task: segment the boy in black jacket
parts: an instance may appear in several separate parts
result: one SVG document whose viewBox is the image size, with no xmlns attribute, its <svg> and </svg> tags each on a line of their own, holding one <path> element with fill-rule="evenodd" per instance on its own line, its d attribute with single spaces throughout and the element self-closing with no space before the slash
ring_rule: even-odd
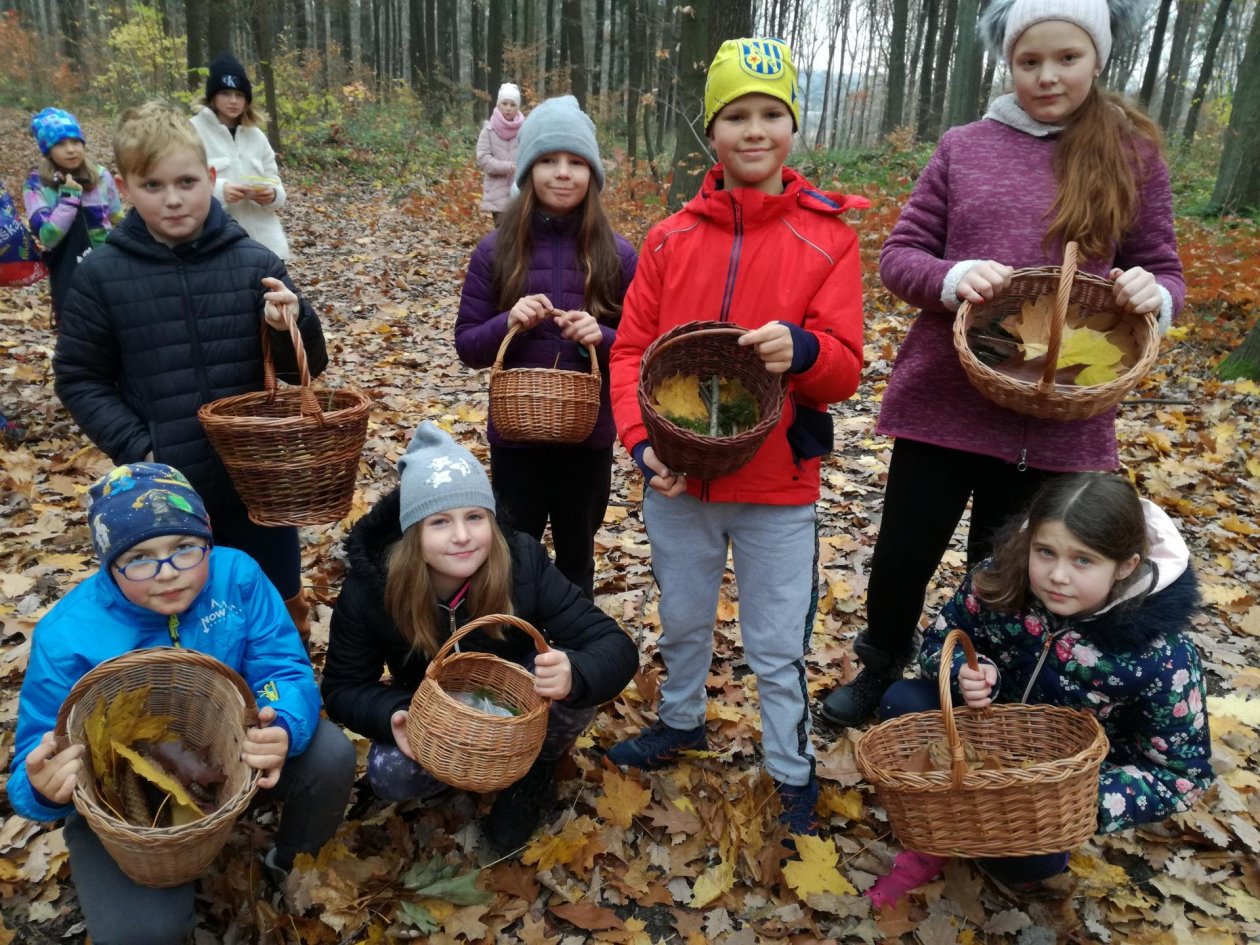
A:
<svg viewBox="0 0 1260 945">
<path fill-rule="evenodd" d="M 319 376 L 328 360 L 319 318 L 297 294 L 280 258 L 247 235 L 213 197 L 215 170 L 208 166 L 203 143 L 186 117 L 168 104 L 153 102 L 122 113 L 113 140 L 120 192 L 134 207 L 103 245 L 82 261 L 67 292 L 54 359 L 56 394 L 88 437 L 117 464 L 148 460 L 170 464 L 184 473 L 204 500 L 211 517 L 215 544 L 238 548 L 253 556 L 279 591 L 304 638 L 309 634 L 308 607 L 302 594 L 297 529 L 254 525 L 196 417 L 199 406 L 219 398 L 262 389 L 263 363 L 260 335 L 265 320 L 279 376 L 290 383 L 297 381 L 296 361 L 285 318 L 296 317 L 312 376 Z"/>
</svg>

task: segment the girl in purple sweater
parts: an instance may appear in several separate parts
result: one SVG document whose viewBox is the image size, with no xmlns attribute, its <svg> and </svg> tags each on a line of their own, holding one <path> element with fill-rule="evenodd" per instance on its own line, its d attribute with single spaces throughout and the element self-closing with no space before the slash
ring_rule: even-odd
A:
<svg viewBox="0 0 1260 945">
<path fill-rule="evenodd" d="M 459 359 L 472 368 L 490 367 L 509 328 L 520 328 L 505 356 L 504 368 L 556 368 L 589 372 L 588 344 L 595 346 L 602 378 L 599 413 L 592 434 L 574 446 L 524 444 L 505 440 L 490 422 L 488 430 L 492 482 L 500 519 L 540 541 L 550 518 L 555 563 L 561 573 L 593 599 L 594 536 L 603 521 L 611 485 L 612 448 L 615 436 L 608 391 L 608 360 L 625 293 L 634 274 L 638 256 L 631 245 L 611 229 L 598 198 L 605 180 L 593 124 L 570 95 L 543 101 L 521 124 L 514 187 L 520 193 L 505 210 L 498 229 L 480 241 L 471 259 L 462 292 L 454 339 Z"/>
<path fill-rule="evenodd" d="M 872 716 L 880 698 L 912 658 L 925 592 L 969 500 L 971 508 L 967 555 L 970 569 L 990 554 L 995 528 L 1023 507 L 1042 482 L 1060 473 L 1118 468 L 1113 410 L 1083 421 L 1041 420 L 998 407 L 969 384 L 952 345 L 952 322 L 962 301 L 982 302 L 1001 292 L 1016 268 L 1059 265 L 1066 241 L 1079 242 L 1083 270 L 1113 280 L 1116 305 L 1133 314 L 1156 312 L 1163 331 L 1182 307 L 1185 289 L 1173 228 L 1170 184 L 1157 129 L 1145 114 L 1097 85 L 1114 40 L 1138 26 L 1141 11 L 1129 0 L 1044 0 L 995 0 L 982 16 L 981 29 L 995 54 L 1004 56 L 1015 90 L 994 100 L 982 120 L 946 132 L 881 252 L 880 273 L 886 288 L 921 310 L 899 351 L 882 404 L 877 431 L 894 439 L 880 529 L 872 560 L 867 605 L 868 625 L 854 646 L 864 668 L 851 683 L 827 695 L 820 714 L 839 725 L 859 725 Z"/>
</svg>

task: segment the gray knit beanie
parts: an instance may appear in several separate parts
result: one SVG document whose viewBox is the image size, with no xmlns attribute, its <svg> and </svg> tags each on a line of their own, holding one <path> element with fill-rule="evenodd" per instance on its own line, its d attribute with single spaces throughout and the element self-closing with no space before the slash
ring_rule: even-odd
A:
<svg viewBox="0 0 1260 945">
<path fill-rule="evenodd" d="M 486 472 L 480 462 L 466 449 L 458 445 L 449 434 L 432 422 L 425 421 L 417 430 L 399 464 L 401 484 L 400 509 L 400 525 L 403 530 L 431 515 L 456 508 L 479 507 L 495 512 L 495 501 Z"/>
<path fill-rule="evenodd" d="M 563 151 L 577 155 L 587 161 L 598 189 L 603 189 L 605 179 L 593 122 L 580 108 L 574 95 L 566 95 L 545 100 L 530 112 L 523 122 L 518 135 L 517 169 L 514 184 L 519 189 L 529 174 L 534 163 L 546 154 Z"/>
</svg>

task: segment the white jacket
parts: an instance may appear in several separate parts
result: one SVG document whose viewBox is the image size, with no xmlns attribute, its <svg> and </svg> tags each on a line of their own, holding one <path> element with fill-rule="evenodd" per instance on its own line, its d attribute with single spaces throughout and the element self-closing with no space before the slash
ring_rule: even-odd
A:
<svg viewBox="0 0 1260 945">
<path fill-rule="evenodd" d="M 239 222 L 250 236 L 270 249 L 284 261 L 289 257 L 288 241 L 276 212 L 286 203 L 286 192 L 280 180 L 274 151 L 261 128 L 239 125 L 235 136 L 220 121 L 212 109 L 204 106 L 190 119 L 205 145 L 208 162 L 216 171 L 215 196 L 234 219 Z M 225 183 L 257 184 L 249 178 L 265 178 L 273 181 L 276 193 L 274 203 L 263 207 L 248 198 L 229 204 L 224 195 Z"/>
</svg>

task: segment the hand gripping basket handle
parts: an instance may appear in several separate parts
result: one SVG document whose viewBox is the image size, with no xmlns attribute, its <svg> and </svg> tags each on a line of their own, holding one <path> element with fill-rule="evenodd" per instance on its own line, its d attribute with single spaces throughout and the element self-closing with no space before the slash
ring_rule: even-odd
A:
<svg viewBox="0 0 1260 945">
<path fill-rule="evenodd" d="M 53 733 L 61 743 L 66 739 L 69 719 L 72 710 L 92 686 L 122 670 L 152 662 L 156 659 L 197 665 L 222 675 L 230 681 L 241 695 L 243 700 L 242 724 L 247 727 L 257 724 L 258 711 L 253 693 L 241 676 L 214 657 L 192 649 L 169 647 L 155 647 L 132 651 L 99 664 L 81 677 L 74 685 L 59 709 Z"/>
<path fill-rule="evenodd" d="M 951 687 L 953 658 L 953 651 L 957 643 L 962 645 L 969 668 L 978 671 L 979 665 L 973 644 L 968 635 L 960 629 L 953 629 L 948 634 L 942 646 L 940 657 L 940 670 L 938 676 L 939 695 L 951 760 L 952 783 L 955 790 L 961 789 L 963 776 L 968 770 L 960 737 L 955 722 Z"/>
<path fill-rule="evenodd" d="M 324 416 L 311 385 L 308 363 L 296 317 L 286 311 L 285 317 L 298 369 L 301 394 L 301 415 L 315 418 L 321 426 L 325 425 Z M 277 380 L 271 345 L 270 329 L 265 319 L 262 321 L 261 337 L 264 371 L 264 391 L 269 395 L 269 402 L 274 399 L 277 387 Z"/>
<path fill-rule="evenodd" d="M 1040 393 L 1047 394 L 1054 390 L 1058 359 L 1063 335 L 1066 325 L 1066 318 L 1073 281 L 1077 271 L 1078 249 L 1076 242 L 1070 241 L 1065 246 L 1063 264 L 1061 268 L 1047 348 L 1046 363 L 1038 388 Z"/>
<path fill-rule="evenodd" d="M 426 675 L 430 672 L 437 673 L 445 659 L 451 652 L 460 639 L 477 629 L 498 624 L 505 624 L 518 628 L 531 636 L 539 653 L 548 652 L 550 648 L 541 634 L 528 622 L 514 615 L 490 614 L 470 621 L 451 634 L 434 656 L 430 662 Z"/>
<path fill-rule="evenodd" d="M 520 325 L 513 325 L 506 334 L 498 349 L 492 371 L 497 372 L 502 370 L 506 352 L 511 342 L 516 335 L 523 330 Z M 585 346 L 589 354 L 592 375 L 598 380 L 601 376 L 601 372 L 598 363 L 596 349 L 594 345 L 587 343 Z M 557 310 L 549 310 L 544 317 L 551 318 L 557 314 Z"/>
<path fill-rule="evenodd" d="M 692 339 L 700 335 L 732 335 L 738 337 L 747 333 L 750 329 L 735 325 L 724 327 L 702 328 L 695 331 L 687 332 L 659 342 L 654 345 L 653 357 L 658 356 L 663 352 L 687 339 Z"/>
</svg>

